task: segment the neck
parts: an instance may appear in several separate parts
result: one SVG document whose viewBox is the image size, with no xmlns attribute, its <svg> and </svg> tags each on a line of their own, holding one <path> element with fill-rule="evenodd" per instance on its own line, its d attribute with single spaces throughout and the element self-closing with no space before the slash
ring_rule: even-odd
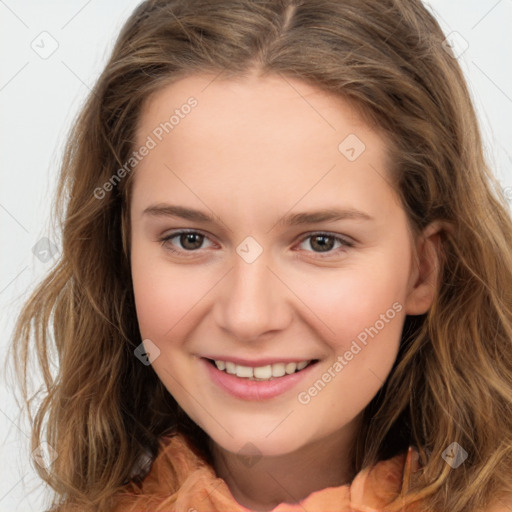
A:
<svg viewBox="0 0 512 512">
<path fill-rule="evenodd" d="M 244 507 L 257 512 L 267 512 L 282 503 L 297 503 L 316 491 L 330 487 L 336 487 L 350 484 L 354 476 L 350 457 L 355 437 L 355 422 L 329 436 L 302 446 L 294 452 L 276 456 L 248 459 L 236 453 L 228 452 L 211 440 L 211 451 L 217 476 L 225 480 L 235 500 Z"/>
</svg>

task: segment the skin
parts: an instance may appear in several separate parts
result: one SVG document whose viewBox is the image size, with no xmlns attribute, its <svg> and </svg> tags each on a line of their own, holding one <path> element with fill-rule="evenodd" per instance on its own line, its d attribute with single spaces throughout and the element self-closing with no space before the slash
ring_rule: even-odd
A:
<svg viewBox="0 0 512 512">
<path fill-rule="evenodd" d="M 396 358 L 405 316 L 424 314 L 432 304 L 437 275 L 439 226 L 432 224 L 418 236 L 413 236 L 406 215 L 390 185 L 385 136 L 368 127 L 346 102 L 299 81 L 273 76 L 223 80 L 207 75 L 196 75 L 177 81 L 154 94 L 142 109 L 136 143 L 143 144 L 149 134 L 192 95 L 199 103 L 136 167 L 130 211 L 130 235 L 131 264 L 138 320 L 143 339 L 150 339 L 161 351 L 152 364 L 162 382 L 190 417 L 210 435 L 217 476 L 223 477 L 237 502 L 251 509 L 266 511 L 283 502 L 298 502 L 319 489 L 350 483 L 349 454 L 365 408 L 384 383 Z M 293 389 L 263 402 L 247 401 L 230 396 L 211 381 L 199 358 L 210 353 L 251 359 L 265 358 L 319 359 L 313 375 Z M 350 347 L 356 336 L 375 323 L 396 302 L 402 309 L 308 404 L 298 403 L 298 393 L 309 389 Z M 327 207 L 351 208 L 366 212 L 373 220 L 349 219 L 292 226 L 276 224 L 285 214 L 323 209 Z M 215 224 L 144 213 L 145 208 L 164 203 L 198 209 L 218 219 Z M 355 134 L 367 147 L 352 163 L 337 148 L 349 134 Z M 235 250 L 250 235 L 264 250 L 254 262 L 248 264 Z M 328 237 L 328 252 L 322 252 L 311 235 L 323 231 L 354 243 L 350 248 Z M 193 229 L 203 235 L 189 241 L 175 237 L 162 244 L 160 239 L 179 229 Z M 248 442 L 257 447 L 259 460 L 249 465 L 243 456 Z"/>
</svg>

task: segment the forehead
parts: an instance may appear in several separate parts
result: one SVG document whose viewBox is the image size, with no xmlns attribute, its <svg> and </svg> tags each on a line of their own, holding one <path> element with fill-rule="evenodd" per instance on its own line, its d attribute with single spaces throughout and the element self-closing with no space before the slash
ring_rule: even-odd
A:
<svg viewBox="0 0 512 512">
<path fill-rule="evenodd" d="M 330 195 L 334 201 L 339 195 L 338 190 L 354 195 L 356 183 L 359 189 L 367 189 L 368 201 L 376 200 L 371 191 L 389 187 L 391 181 L 387 179 L 388 159 L 388 141 L 382 134 L 369 127 L 355 108 L 343 99 L 298 80 L 276 76 L 219 79 L 212 75 L 194 75 L 179 80 L 154 93 L 144 105 L 137 131 L 137 145 L 142 145 L 150 136 L 155 142 L 154 149 L 137 165 L 135 181 L 142 180 L 141 189 L 156 191 L 164 198 L 166 186 L 170 192 L 181 179 L 181 189 L 187 183 L 203 195 L 211 192 L 235 190 L 239 192 L 239 198 L 229 198 L 247 205 L 253 200 L 268 201 L 269 206 L 281 200 L 275 190 L 287 192 L 287 202 L 298 199 L 309 189 L 307 200 L 318 198 L 318 194 Z"/>
<path fill-rule="evenodd" d="M 340 137 L 350 131 L 375 146 L 387 137 L 373 125 L 371 130 L 367 122 L 363 121 L 361 109 L 346 99 L 323 90 L 305 82 L 280 75 L 251 76 L 231 78 L 222 78 L 209 74 L 195 74 L 177 80 L 152 94 L 143 105 L 136 137 L 140 142 L 160 125 L 171 122 L 172 135 L 176 136 L 185 131 L 199 138 L 204 132 L 211 136 L 213 131 L 220 139 L 223 134 L 228 135 L 234 126 L 241 135 L 246 135 L 248 142 L 262 140 L 276 132 L 280 133 L 279 144 L 284 144 L 288 138 L 296 138 L 301 135 L 302 142 L 306 139 L 315 144 L 324 139 L 328 143 L 333 136 Z M 187 104 L 192 101 L 197 105 L 191 109 Z M 194 130 L 183 130 L 184 125 Z M 182 125 L 182 129 L 178 129 L 178 124 Z"/>
</svg>

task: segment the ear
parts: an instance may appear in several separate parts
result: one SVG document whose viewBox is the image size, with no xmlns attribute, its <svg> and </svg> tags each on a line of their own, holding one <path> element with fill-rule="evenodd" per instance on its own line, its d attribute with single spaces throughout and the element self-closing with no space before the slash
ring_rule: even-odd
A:
<svg viewBox="0 0 512 512">
<path fill-rule="evenodd" d="M 407 296 L 405 304 L 405 312 L 409 315 L 421 315 L 426 313 L 433 303 L 437 291 L 440 274 L 440 265 L 442 245 L 441 242 L 441 233 L 446 226 L 439 222 L 433 222 L 427 226 L 415 242 L 415 251 L 412 264 Z"/>
</svg>

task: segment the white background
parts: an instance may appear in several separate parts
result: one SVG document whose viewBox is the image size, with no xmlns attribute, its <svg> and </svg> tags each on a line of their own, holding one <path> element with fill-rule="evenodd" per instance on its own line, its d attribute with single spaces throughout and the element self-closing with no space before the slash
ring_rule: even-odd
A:
<svg viewBox="0 0 512 512">
<path fill-rule="evenodd" d="M 31 250 L 46 235 L 59 246 L 57 236 L 50 230 L 49 215 L 63 144 L 72 121 L 102 68 L 123 23 L 139 0 L 75 0 L 44 2 L 33 0 L 0 0 L 0 144 L 0 260 L 1 350 L 5 355 L 11 337 L 14 318 L 29 290 L 54 262 L 56 257 L 43 264 Z M 512 203 L 512 0 L 432 0 L 427 4 L 440 22 L 445 33 L 458 32 L 470 45 L 460 58 L 480 120 L 488 160 Z M 9 372 L 0 382 L 0 511 L 43 511 L 48 504 L 47 494 L 31 465 L 28 449 L 29 427 L 20 417 L 12 395 L 12 376 Z M 45 37 L 45 49 L 51 48 L 50 36 L 39 36 L 46 30 L 58 44 L 57 50 L 45 60 L 32 49 Z"/>
</svg>

